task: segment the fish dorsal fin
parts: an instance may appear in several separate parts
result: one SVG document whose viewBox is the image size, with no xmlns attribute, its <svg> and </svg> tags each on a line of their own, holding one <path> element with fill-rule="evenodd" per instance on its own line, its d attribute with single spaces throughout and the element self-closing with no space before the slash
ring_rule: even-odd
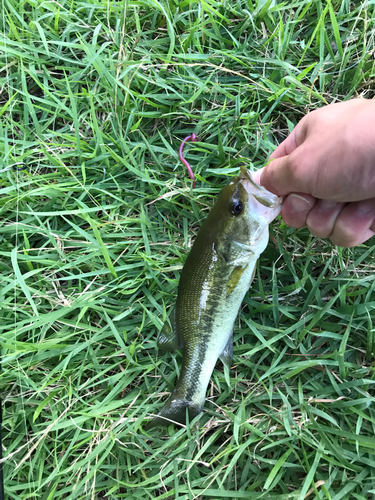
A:
<svg viewBox="0 0 375 500">
<path fill-rule="evenodd" d="M 223 364 L 230 370 L 232 364 L 233 354 L 233 332 L 230 336 L 228 341 L 223 351 L 219 357 Z"/>
<path fill-rule="evenodd" d="M 158 348 L 164 351 L 173 351 L 177 349 L 182 348 L 184 344 L 182 338 L 181 340 L 177 332 L 176 311 L 176 307 L 174 307 L 168 319 L 165 323 L 159 334 L 157 342 Z"/>
</svg>

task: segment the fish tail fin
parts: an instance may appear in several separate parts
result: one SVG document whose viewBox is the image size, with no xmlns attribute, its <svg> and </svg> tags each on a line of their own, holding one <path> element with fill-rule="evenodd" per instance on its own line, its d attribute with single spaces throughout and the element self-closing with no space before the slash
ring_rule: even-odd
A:
<svg viewBox="0 0 375 500">
<path fill-rule="evenodd" d="M 162 409 L 156 417 L 148 423 L 145 429 L 147 431 L 155 427 L 166 426 L 172 423 L 177 423 L 186 424 L 186 413 L 188 413 L 189 421 L 193 420 L 198 414 L 202 412 L 204 404 L 204 396 L 202 401 L 197 402 L 183 398 L 184 395 L 179 393 L 178 389 L 175 389 L 167 401 Z"/>
</svg>

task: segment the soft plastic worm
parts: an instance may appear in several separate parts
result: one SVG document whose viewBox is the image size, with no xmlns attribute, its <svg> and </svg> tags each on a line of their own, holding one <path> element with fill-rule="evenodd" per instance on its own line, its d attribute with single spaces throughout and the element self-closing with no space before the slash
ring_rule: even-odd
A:
<svg viewBox="0 0 375 500">
<path fill-rule="evenodd" d="M 196 134 L 194 132 L 193 134 L 186 137 L 182 142 L 179 149 L 179 158 L 181 161 L 186 167 L 189 173 L 190 178 L 193 180 L 193 188 L 195 188 L 195 179 L 194 174 L 190 165 L 187 161 L 183 156 L 183 150 L 186 143 L 190 141 L 192 142 L 196 142 L 199 140 Z"/>
</svg>

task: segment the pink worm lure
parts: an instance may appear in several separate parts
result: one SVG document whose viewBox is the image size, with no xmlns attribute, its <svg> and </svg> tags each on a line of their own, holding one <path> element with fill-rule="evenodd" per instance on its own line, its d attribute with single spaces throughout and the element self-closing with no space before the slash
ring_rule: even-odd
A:
<svg viewBox="0 0 375 500">
<path fill-rule="evenodd" d="M 193 134 L 186 137 L 182 142 L 179 149 L 179 158 L 181 161 L 186 167 L 189 173 L 190 178 L 193 180 L 193 190 L 195 187 L 195 179 L 194 174 L 190 165 L 187 161 L 183 156 L 183 151 L 185 144 L 189 141 L 193 142 L 197 142 L 199 139 L 195 133 L 193 133 Z"/>
</svg>

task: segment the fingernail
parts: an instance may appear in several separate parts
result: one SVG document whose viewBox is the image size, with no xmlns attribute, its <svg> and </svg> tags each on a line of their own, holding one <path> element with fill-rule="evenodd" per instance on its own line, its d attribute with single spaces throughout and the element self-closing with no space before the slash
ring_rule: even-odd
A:
<svg viewBox="0 0 375 500">
<path fill-rule="evenodd" d="M 309 201 L 305 198 L 299 195 L 295 194 L 290 194 L 289 196 L 289 200 L 292 207 L 295 212 L 306 212 L 310 209 L 311 205 L 310 201 Z"/>
</svg>

